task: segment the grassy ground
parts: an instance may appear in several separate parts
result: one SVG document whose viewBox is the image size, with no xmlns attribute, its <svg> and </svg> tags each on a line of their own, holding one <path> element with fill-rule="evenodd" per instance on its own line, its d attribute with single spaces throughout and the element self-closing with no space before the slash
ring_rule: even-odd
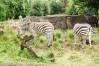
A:
<svg viewBox="0 0 99 66">
<path fill-rule="evenodd" d="M 76 48 L 73 47 L 73 43 L 74 43 L 73 39 L 72 30 L 69 29 L 67 30 L 56 29 L 54 32 L 54 38 L 53 47 L 51 48 L 47 48 L 47 41 L 46 37 L 41 35 L 37 35 L 36 40 L 35 38 L 34 43 L 33 45 L 31 40 L 29 43 L 34 49 L 36 53 L 39 57 L 43 57 L 41 58 L 36 58 L 31 55 L 28 51 L 27 49 L 21 50 L 20 49 L 20 41 L 17 37 L 16 35 L 18 34 L 13 30 L 10 30 L 6 27 L 5 26 L 4 33 L 5 34 L 0 35 L 0 64 L 19 64 L 18 66 L 20 65 L 21 66 L 20 64 L 23 64 L 23 66 L 24 66 L 24 64 L 38 65 L 41 66 L 99 66 L 99 38 L 98 34 L 99 28 L 95 29 L 97 32 L 97 34 L 93 35 L 93 44 L 92 48 L 89 48 L 89 45 L 85 46 L 85 48 L 81 48 L 81 44 L 76 46 Z"/>
</svg>

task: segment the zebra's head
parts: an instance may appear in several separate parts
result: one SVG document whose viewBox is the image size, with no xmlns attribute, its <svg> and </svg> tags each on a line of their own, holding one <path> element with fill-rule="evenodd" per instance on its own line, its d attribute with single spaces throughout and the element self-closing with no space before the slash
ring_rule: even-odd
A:
<svg viewBox="0 0 99 66">
<path fill-rule="evenodd" d="M 31 20 L 30 22 L 29 16 L 28 16 L 24 18 L 21 17 L 23 16 L 19 17 L 19 18 L 21 22 L 20 29 L 18 31 L 18 35 L 25 35 L 26 32 L 29 32 L 29 27 Z"/>
<path fill-rule="evenodd" d="M 26 32 L 29 32 L 29 27 L 30 23 L 29 22 L 25 22 L 23 23 L 22 23 L 19 30 L 18 31 L 18 35 L 25 35 Z"/>
</svg>

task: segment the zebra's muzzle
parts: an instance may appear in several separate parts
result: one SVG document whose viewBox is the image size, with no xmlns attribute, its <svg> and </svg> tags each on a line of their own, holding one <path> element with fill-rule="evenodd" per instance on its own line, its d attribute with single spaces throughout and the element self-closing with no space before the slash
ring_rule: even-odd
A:
<svg viewBox="0 0 99 66">
<path fill-rule="evenodd" d="M 90 44 L 88 39 L 86 39 L 86 43 L 87 45 Z"/>
</svg>

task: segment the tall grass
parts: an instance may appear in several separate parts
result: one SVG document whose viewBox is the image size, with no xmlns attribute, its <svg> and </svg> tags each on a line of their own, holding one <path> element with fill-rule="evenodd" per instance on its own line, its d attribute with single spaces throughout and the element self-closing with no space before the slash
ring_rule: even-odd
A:
<svg viewBox="0 0 99 66">
<path fill-rule="evenodd" d="M 23 63 L 27 64 L 31 63 L 29 64 L 34 64 L 46 66 L 46 65 L 49 66 L 72 66 L 70 65 L 75 66 L 95 66 L 99 65 L 99 49 L 97 47 L 99 46 L 95 46 L 93 43 L 93 48 L 91 48 L 87 47 L 81 50 L 70 49 L 69 47 L 71 47 L 73 43 L 73 34 L 72 30 L 68 29 L 68 30 L 55 29 L 54 33 L 54 37 L 53 46 L 52 48 L 48 48 L 47 45 L 47 41 L 48 41 L 46 37 L 41 34 L 37 34 L 37 35 L 34 40 L 34 43 L 32 43 L 32 39 L 29 43 L 34 49 L 34 51 L 35 51 L 37 55 L 43 57 L 40 59 L 41 58 L 36 58 L 31 55 L 27 49 L 21 50 L 20 49 L 20 41 L 17 37 L 17 32 L 14 30 L 9 30 L 6 26 L 4 29 L 4 34 L 2 35 L 0 35 L 0 64 L 5 63 L 9 63 L 18 64 L 22 63 L 23 65 Z M 96 38 L 94 35 L 93 41 L 94 40 L 97 45 L 98 45 L 99 41 L 97 36 Z"/>
</svg>

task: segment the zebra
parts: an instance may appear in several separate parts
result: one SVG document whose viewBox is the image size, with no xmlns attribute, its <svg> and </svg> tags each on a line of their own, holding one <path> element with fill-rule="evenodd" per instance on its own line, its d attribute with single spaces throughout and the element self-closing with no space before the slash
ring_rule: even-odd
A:
<svg viewBox="0 0 99 66">
<path fill-rule="evenodd" d="M 42 22 L 30 22 L 32 21 L 28 19 L 24 22 L 23 20 L 22 24 L 23 23 L 21 26 L 21 30 L 19 32 L 20 35 L 24 35 L 25 32 L 29 32 L 33 35 L 36 33 L 42 33 L 46 35 L 48 40 L 48 47 L 52 46 L 53 38 L 54 28 L 53 24 L 48 21 Z"/>
<path fill-rule="evenodd" d="M 84 23 L 76 23 L 73 28 L 74 40 L 76 45 L 77 38 L 79 38 L 82 42 L 84 44 L 89 43 L 91 48 L 91 42 L 92 32 L 92 28 L 90 24 Z"/>
</svg>

